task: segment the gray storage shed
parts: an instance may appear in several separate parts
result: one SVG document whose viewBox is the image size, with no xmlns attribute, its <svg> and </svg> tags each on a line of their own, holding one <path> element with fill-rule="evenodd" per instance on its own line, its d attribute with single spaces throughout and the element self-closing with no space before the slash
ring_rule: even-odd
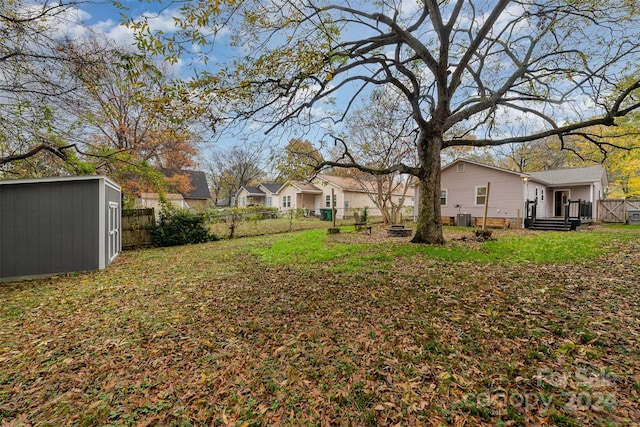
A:
<svg viewBox="0 0 640 427">
<path fill-rule="evenodd" d="M 65 272 L 85 271 L 105 268 L 121 251 L 121 188 L 105 176 L 83 176 L 78 177 L 61 177 L 38 179 L 24 179 L 0 181 L 0 281 L 25 279 Z"/>
</svg>

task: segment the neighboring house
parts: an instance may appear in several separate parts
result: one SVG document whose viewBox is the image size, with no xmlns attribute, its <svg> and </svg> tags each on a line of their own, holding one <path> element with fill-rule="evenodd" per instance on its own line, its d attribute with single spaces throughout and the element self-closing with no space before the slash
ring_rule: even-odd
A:
<svg viewBox="0 0 640 427">
<path fill-rule="evenodd" d="M 329 175 L 319 175 L 311 182 L 317 187 L 322 190 L 323 194 L 316 202 L 316 209 L 330 207 L 331 197 L 331 190 L 334 189 L 335 205 L 338 210 L 338 215 L 342 215 L 343 217 L 350 216 L 352 210 L 367 207 L 369 208 L 369 214 L 375 216 L 380 216 L 381 212 L 375 205 L 374 201 L 379 196 L 374 184 L 364 184 L 357 180 L 349 177 L 344 177 Z M 407 198 L 411 199 L 412 195 L 408 192 L 403 196 L 403 187 L 399 186 L 396 190 L 391 193 L 393 203 L 403 206 L 409 206 Z"/>
<path fill-rule="evenodd" d="M 238 206 L 245 207 L 255 205 L 263 205 L 269 207 L 278 207 L 280 204 L 280 191 L 283 187 L 283 184 L 271 183 L 264 183 L 257 186 L 243 186 L 236 194 L 236 199 L 238 202 Z"/>
<path fill-rule="evenodd" d="M 581 200 L 593 203 L 594 210 L 599 200 L 603 199 L 608 186 L 606 170 L 601 166 L 595 166 L 522 173 L 463 159 L 458 159 L 443 167 L 441 178 L 441 213 L 443 217 L 455 217 L 459 214 L 468 214 L 474 217 L 483 217 L 487 192 L 487 184 L 490 183 L 487 216 L 491 218 L 508 218 L 513 225 L 526 215 L 525 204 L 527 200 L 537 201 L 537 217 L 560 217 L 564 215 L 563 207 L 568 200 Z M 415 201 L 419 199 L 419 186 L 415 187 Z M 595 210 L 592 215 L 596 217 Z"/>
<path fill-rule="evenodd" d="M 166 177 L 171 177 L 177 174 L 182 175 L 186 175 L 189 177 L 190 185 L 189 191 L 180 193 L 168 193 L 163 196 L 175 205 L 182 208 L 206 208 L 211 204 L 212 200 L 208 184 L 205 173 L 201 171 L 191 171 L 189 170 L 175 171 L 162 170 Z M 146 192 L 140 194 L 135 203 L 137 207 L 154 208 L 159 214 L 160 206 L 160 195 L 157 193 Z"/>
<path fill-rule="evenodd" d="M 144 192 L 139 195 L 135 202 L 136 207 L 145 208 L 153 208 L 156 216 L 158 218 L 161 210 L 161 202 L 159 193 Z M 189 207 L 182 194 L 174 193 L 168 193 L 163 195 L 163 198 L 175 206 L 181 208 L 188 209 Z"/>
<path fill-rule="evenodd" d="M 304 209 L 306 214 L 320 216 L 320 202 L 324 192 L 319 188 L 311 183 L 296 181 L 288 181 L 282 188 L 280 192 L 280 211 L 286 211 L 300 209 Z"/>
<path fill-rule="evenodd" d="M 244 207 L 256 205 L 264 205 L 265 199 L 265 193 L 261 189 L 256 186 L 242 186 L 236 194 L 237 205 L 240 207 Z"/>
<path fill-rule="evenodd" d="M 280 192 L 284 186 L 283 184 L 273 183 L 266 183 L 264 184 L 260 184 L 259 187 L 265 194 L 265 198 L 264 205 L 268 207 L 280 207 Z"/>
<path fill-rule="evenodd" d="M 281 212 L 299 209 L 304 210 L 306 215 L 323 216 L 322 211 L 332 209 L 331 199 L 332 189 L 338 217 L 345 218 L 351 216 L 354 209 L 370 208 L 370 215 L 381 215 L 373 201 L 378 195 L 373 185 L 363 188 L 362 184 L 352 178 L 327 175 L 319 175 L 310 182 L 290 181 L 284 184 L 267 183 L 256 186 L 243 186 L 236 195 L 239 206 L 261 205 L 278 207 Z M 402 193 L 402 187 L 398 191 L 392 193 L 393 202 L 402 205 L 409 205 L 407 198 Z M 409 200 L 413 198 L 413 194 L 407 194 Z"/>
<path fill-rule="evenodd" d="M 288 181 L 280 190 L 280 210 L 285 211 L 291 209 L 304 209 L 309 215 L 322 216 L 322 212 L 335 206 L 338 217 L 346 218 L 351 216 L 354 210 L 368 207 L 370 215 L 376 216 L 381 215 L 374 202 L 377 196 L 377 192 L 373 185 L 363 187 L 361 183 L 352 178 L 329 175 L 319 175 L 310 182 Z M 393 202 L 402 205 L 408 205 L 407 198 L 403 196 L 401 187 L 397 192 L 392 193 Z M 334 199 L 334 205 L 332 206 L 331 194 Z"/>
</svg>

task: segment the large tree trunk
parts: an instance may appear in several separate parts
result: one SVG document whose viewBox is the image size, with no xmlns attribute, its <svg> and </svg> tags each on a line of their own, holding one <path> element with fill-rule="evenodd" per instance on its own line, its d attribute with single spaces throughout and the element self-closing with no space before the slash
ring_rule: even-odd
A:
<svg viewBox="0 0 640 427">
<path fill-rule="evenodd" d="M 441 186 L 441 175 L 440 152 L 441 145 L 437 139 L 426 143 L 426 149 L 422 151 L 422 175 L 418 177 L 419 193 L 417 204 L 418 214 L 416 231 L 412 241 L 414 243 L 422 243 L 439 245 L 444 243 L 442 228 L 440 196 Z"/>
</svg>

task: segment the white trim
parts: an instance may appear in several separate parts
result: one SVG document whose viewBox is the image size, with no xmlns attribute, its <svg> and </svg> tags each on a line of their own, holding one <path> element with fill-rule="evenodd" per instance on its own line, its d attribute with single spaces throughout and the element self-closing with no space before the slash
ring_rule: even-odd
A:
<svg viewBox="0 0 640 427">
<path fill-rule="evenodd" d="M 85 176 L 65 176 L 57 177 L 35 178 L 31 178 L 7 180 L 0 180 L 0 185 L 24 184 L 37 183 L 55 182 L 74 181 L 97 180 L 102 180 L 106 184 L 119 191 L 121 191 L 121 187 L 113 181 L 107 177 L 103 175 L 87 175 Z"/>
<path fill-rule="evenodd" d="M 99 242 L 98 243 L 98 265 L 99 269 L 104 269 L 106 266 L 106 233 L 107 225 L 106 227 L 107 219 L 106 220 L 107 211 L 105 202 L 106 200 L 106 190 L 105 181 L 100 180 L 98 183 L 98 208 L 99 212 L 98 229 L 99 230 L 98 237 Z"/>
<path fill-rule="evenodd" d="M 109 203 L 108 216 L 109 214 L 107 234 L 108 232 L 108 243 L 109 253 L 108 255 L 110 264 L 118 255 L 121 247 L 121 214 L 120 203 L 110 201 Z M 115 240 L 112 241 L 113 237 L 112 237 L 115 232 Z M 112 214 L 116 215 L 112 218 Z M 115 224 L 111 221 L 114 220 Z"/>
<path fill-rule="evenodd" d="M 441 204 L 440 206 L 442 207 L 446 207 L 450 206 L 448 204 L 449 199 L 448 194 L 448 189 L 446 188 L 441 188 L 441 192 L 440 199 L 442 202 L 442 194 L 443 190 L 446 194 L 445 197 L 445 204 Z"/>
<path fill-rule="evenodd" d="M 482 185 L 478 186 L 475 186 L 474 189 L 474 206 L 485 206 L 485 205 L 487 202 L 487 195 L 486 193 L 487 185 Z M 481 189 L 479 188 L 484 188 L 485 190 L 484 199 L 485 197 L 485 203 L 479 204 L 478 202 L 477 204 L 478 196 L 478 189 Z"/>
<path fill-rule="evenodd" d="M 556 193 L 560 192 L 566 192 L 567 194 L 567 200 L 570 200 L 571 196 L 571 192 L 570 188 L 567 188 L 563 189 L 554 189 L 553 192 L 553 209 L 552 214 L 555 218 L 556 214 Z M 561 214 L 559 215 L 560 217 L 564 216 L 564 213 L 561 208 Z"/>
</svg>

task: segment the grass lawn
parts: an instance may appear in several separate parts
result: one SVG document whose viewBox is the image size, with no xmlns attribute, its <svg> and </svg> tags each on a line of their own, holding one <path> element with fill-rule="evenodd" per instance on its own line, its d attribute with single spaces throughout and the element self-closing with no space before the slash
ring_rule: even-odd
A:
<svg viewBox="0 0 640 427">
<path fill-rule="evenodd" d="M 0 425 L 238 425 L 559 425 L 637 425 L 640 415 L 640 227 L 596 227 L 587 231 L 564 233 L 497 230 L 494 241 L 476 242 L 469 230 L 451 228 L 444 233 L 449 242 L 441 247 L 413 245 L 406 239 L 391 239 L 374 227 L 373 235 L 352 232 L 353 225 L 335 236 L 316 230 L 123 253 L 106 270 L 0 285 Z"/>
</svg>

